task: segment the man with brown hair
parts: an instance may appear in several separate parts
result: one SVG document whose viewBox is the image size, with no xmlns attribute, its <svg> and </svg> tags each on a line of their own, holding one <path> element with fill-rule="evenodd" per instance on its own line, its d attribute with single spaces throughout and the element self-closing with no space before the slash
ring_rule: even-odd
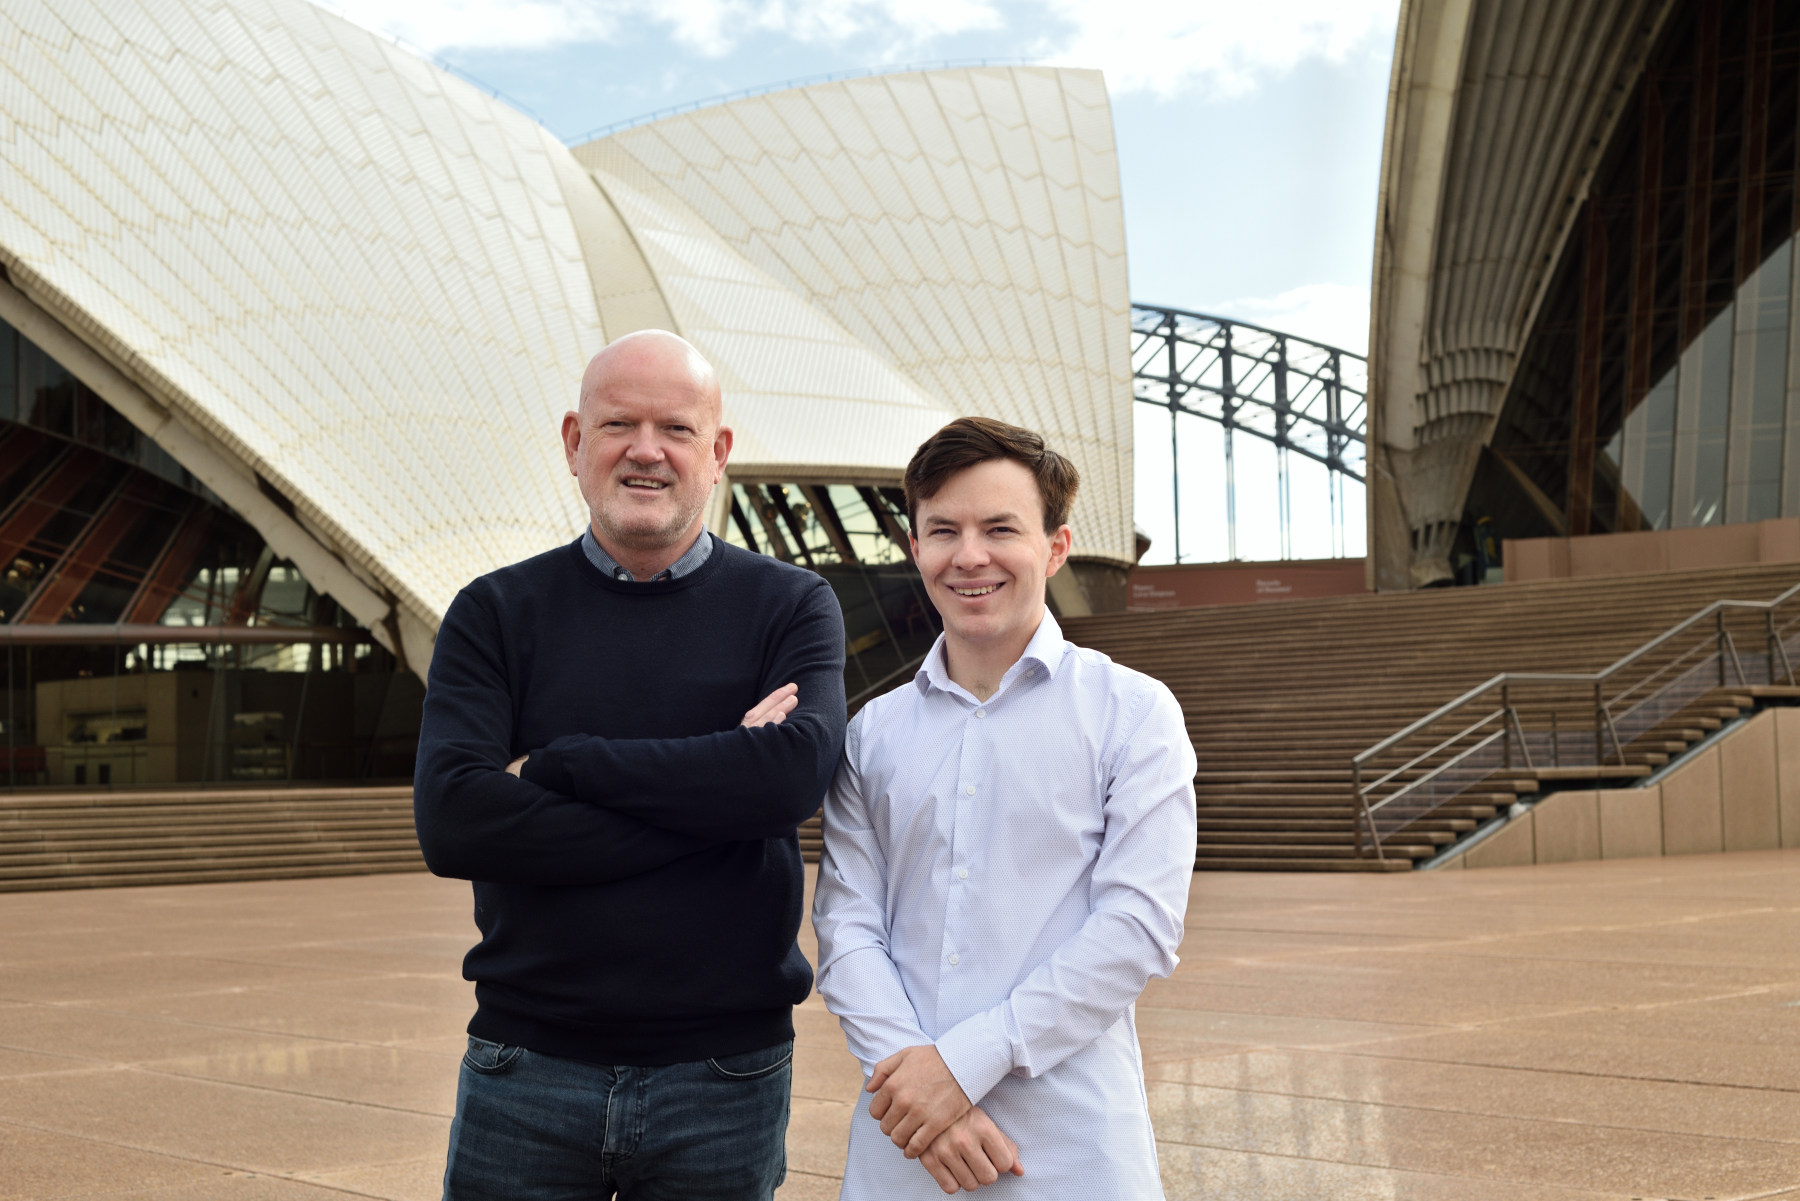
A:
<svg viewBox="0 0 1800 1201">
<path fill-rule="evenodd" d="M 1074 467 L 1030 431 L 984 418 L 953 421 L 919 448 L 904 475 L 915 559 L 945 630 L 913 680 L 866 706 L 850 724 L 842 763 L 825 803 L 825 845 L 814 906 L 820 990 L 869 1077 L 870 1104 L 853 1121 L 843 1194 L 847 1200 L 921 1197 L 996 1184 L 1015 1197 L 1161 1197 L 1133 1009 L 1146 981 L 1174 970 L 1193 864 L 1195 760 L 1179 706 L 1164 685 L 1066 641 L 1045 607 L 1046 580 L 1065 564 L 1073 537 L 1066 519 L 1079 481 Z"/>
</svg>

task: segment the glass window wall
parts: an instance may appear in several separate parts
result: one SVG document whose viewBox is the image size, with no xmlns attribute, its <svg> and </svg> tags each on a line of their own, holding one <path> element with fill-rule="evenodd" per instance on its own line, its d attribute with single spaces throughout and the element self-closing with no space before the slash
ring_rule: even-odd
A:
<svg viewBox="0 0 1800 1201">
<path fill-rule="evenodd" d="M 1800 6 L 1763 1 L 1682 0 L 1670 14 L 1611 138 L 1549 281 L 1469 498 L 1467 519 L 1493 518 L 1501 538 L 1698 527 L 1800 516 L 1800 282 L 1796 139 L 1800 131 Z M 1579 444 L 1577 431 L 1593 431 L 1593 443 Z"/>
<path fill-rule="evenodd" d="M 732 544 L 811 569 L 830 582 L 843 610 L 846 630 L 846 691 L 852 709 L 898 684 L 918 666 L 940 629 L 939 618 L 928 602 L 906 545 L 906 518 L 902 491 L 890 487 L 783 483 L 733 483 L 728 528 L 716 532 Z"/>
<path fill-rule="evenodd" d="M 295 565 L 278 559 L 253 528 L 27 338 L 0 323 L 0 640 L 5 642 L 5 701 L 0 713 L 0 786 L 8 789 L 189 787 L 410 781 L 417 740 L 423 686 L 330 599 L 316 592 Z"/>
</svg>

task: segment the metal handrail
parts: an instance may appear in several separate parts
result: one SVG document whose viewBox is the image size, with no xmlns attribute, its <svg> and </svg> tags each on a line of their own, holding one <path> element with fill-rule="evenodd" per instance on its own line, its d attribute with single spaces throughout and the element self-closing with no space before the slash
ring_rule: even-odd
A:
<svg viewBox="0 0 1800 1201">
<path fill-rule="evenodd" d="M 1506 738 L 1506 766 L 1511 767 L 1511 739 L 1516 737 L 1528 768 L 1532 768 L 1530 750 L 1518 712 L 1506 693 L 1510 686 L 1528 684 L 1586 685 L 1592 688 L 1595 719 L 1594 761 L 1597 771 L 1611 757 L 1606 750 L 1608 735 L 1620 763 L 1626 763 L 1625 744 L 1615 723 L 1613 708 L 1708 645 L 1702 641 L 1608 700 L 1604 685 L 1663 646 L 1711 618 L 1717 626 L 1715 648 L 1695 666 L 1707 665 L 1717 658 L 1720 686 L 1726 686 L 1727 663 L 1733 668 L 1739 684 L 1748 686 L 1749 679 L 1724 616 L 1733 610 L 1766 613 L 1770 681 L 1774 681 L 1778 661 L 1791 684 L 1796 678 L 1783 635 L 1800 623 L 1800 614 L 1777 627 L 1775 609 L 1800 595 L 1800 583 L 1767 601 L 1718 600 L 1711 603 L 1594 673 L 1502 672 L 1413 722 L 1352 758 L 1352 786 L 1358 813 L 1356 821 L 1356 854 L 1363 856 L 1362 823 L 1366 823 L 1375 855 L 1384 857 L 1375 813 L 1497 740 Z M 1496 690 L 1502 690 L 1500 707 L 1393 768 L 1365 786 L 1363 769 L 1379 756 Z M 1371 804 L 1371 794 L 1497 720 L 1502 728 Z M 1628 711 L 1634 713 L 1688 677 L 1681 675 L 1640 698 Z M 1555 740 L 1555 714 L 1552 710 L 1552 736 Z"/>
<path fill-rule="evenodd" d="M 1700 621 L 1726 609 L 1771 610 L 1800 593 L 1800 583 L 1767 602 L 1724 600 L 1716 601 L 1632 651 L 1606 668 L 1594 673 L 1537 673 L 1509 672 L 1498 675 L 1355 756 L 1352 762 L 1359 766 L 1413 733 L 1437 721 L 1491 689 L 1511 683 L 1551 682 L 1603 684 L 1615 674 Z"/>
<path fill-rule="evenodd" d="M 1368 806 L 1366 812 L 1372 814 L 1465 760 L 1471 755 L 1490 746 L 1498 739 L 1507 736 L 1507 731 L 1503 728 L 1491 733 L 1480 741 L 1416 779 L 1407 783 L 1394 793 Z M 1377 832 L 1371 824 L 1371 836 L 1379 843 Z"/>
<path fill-rule="evenodd" d="M 1399 775 L 1416 766 L 1439 748 L 1431 748 L 1404 764 L 1391 770 L 1386 774 L 1367 785 L 1366 791 L 1372 791 L 1381 787 Z M 1455 735 L 1443 740 L 1439 747 L 1451 744 L 1472 733 L 1498 718 L 1505 718 L 1509 712 L 1507 708 L 1502 707 L 1477 720 Z"/>
</svg>

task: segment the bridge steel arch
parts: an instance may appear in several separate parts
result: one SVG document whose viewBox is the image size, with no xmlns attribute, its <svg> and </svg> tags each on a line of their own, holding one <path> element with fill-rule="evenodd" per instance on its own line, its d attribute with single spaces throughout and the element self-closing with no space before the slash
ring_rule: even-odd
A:
<svg viewBox="0 0 1800 1201">
<path fill-rule="evenodd" d="M 1229 557 L 1237 559 L 1237 486 L 1234 442 L 1239 432 L 1270 442 L 1276 447 L 1281 557 L 1291 559 L 1293 514 L 1290 483 L 1290 457 L 1297 454 L 1327 468 L 1333 554 L 1345 554 L 1343 479 L 1364 482 L 1367 377 L 1367 358 L 1342 349 L 1244 322 L 1185 310 L 1133 303 L 1132 310 L 1132 362 L 1135 401 L 1169 412 L 1175 562 L 1182 562 L 1180 420 L 1184 415 L 1212 422 L 1222 427 Z"/>
</svg>

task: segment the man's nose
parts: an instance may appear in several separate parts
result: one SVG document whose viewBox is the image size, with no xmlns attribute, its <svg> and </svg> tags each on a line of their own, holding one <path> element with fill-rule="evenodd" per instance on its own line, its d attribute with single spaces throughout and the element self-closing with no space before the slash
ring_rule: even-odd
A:
<svg viewBox="0 0 1800 1201">
<path fill-rule="evenodd" d="M 977 538 L 966 537 L 959 540 L 954 558 L 954 562 L 957 567 L 967 570 L 987 565 L 989 557 L 985 548 Z"/>
<path fill-rule="evenodd" d="M 645 463 L 660 462 L 664 456 L 663 450 L 656 438 L 654 428 L 640 427 L 634 434 L 626 453 L 628 458 L 634 462 Z"/>
</svg>

